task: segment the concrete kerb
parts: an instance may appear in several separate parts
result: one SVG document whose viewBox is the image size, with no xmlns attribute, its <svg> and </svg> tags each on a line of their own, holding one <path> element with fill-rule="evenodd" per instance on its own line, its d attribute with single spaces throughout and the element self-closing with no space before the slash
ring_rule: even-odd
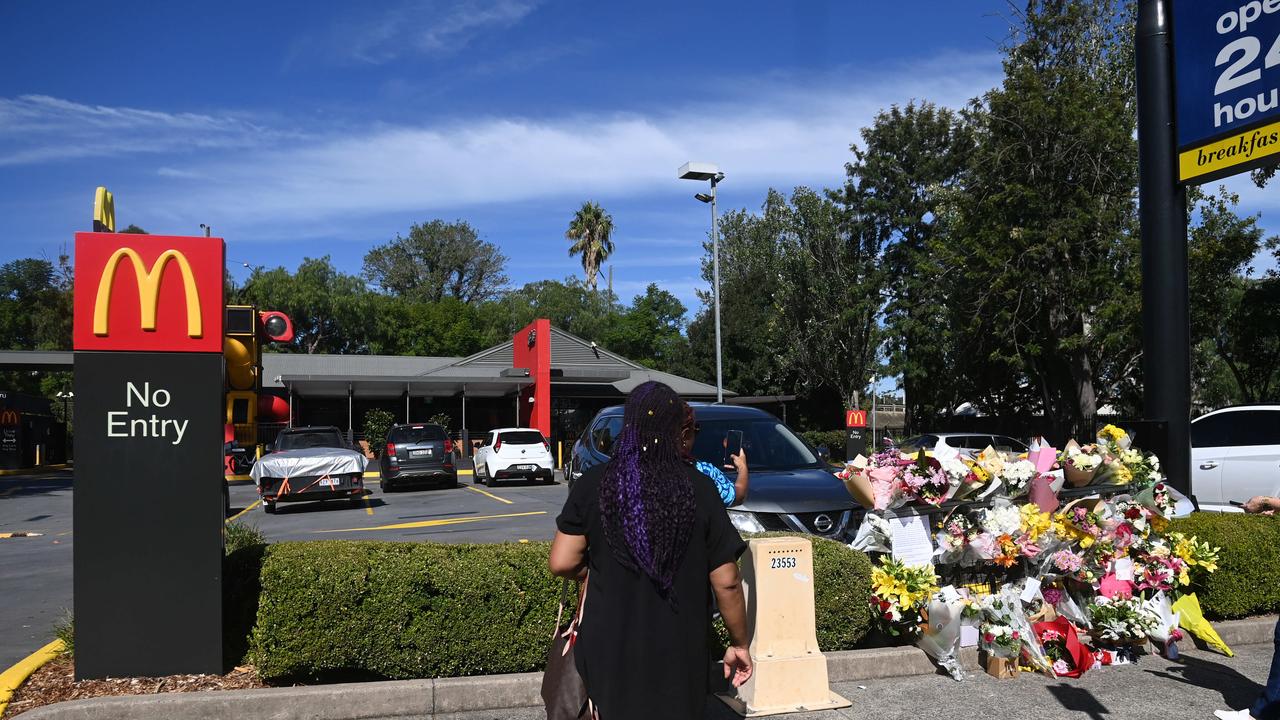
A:
<svg viewBox="0 0 1280 720">
<path fill-rule="evenodd" d="M 121 720 L 128 718 L 181 718 L 197 720 L 231 717 L 259 720 L 305 717 L 315 720 L 356 720 L 364 718 L 427 717 L 439 714 L 535 707 L 541 704 L 541 673 L 519 674 L 232 691 L 218 691 L 105 698 L 64 702 L 32 710 L 17 716 L 26 720 Z M 915 647 L 891 647 L 826 653 L 830 683 L 933 674 L 939 671 L 923 651 Z M 1272 642 L 1275 615 L 1217 623 L 1214 628 L 1230 647 Z M 977 650 L 967 647 L 961 654 L 964 668 L 979 671 Z"/>
</svg>

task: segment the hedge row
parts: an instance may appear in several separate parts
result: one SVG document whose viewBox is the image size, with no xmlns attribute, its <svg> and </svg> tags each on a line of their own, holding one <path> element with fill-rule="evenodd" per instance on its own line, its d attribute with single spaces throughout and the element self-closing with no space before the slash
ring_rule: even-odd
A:
<svg viewBox="0 0 1280 720">
<path fill-rule="evenodd" d="M 1196 513 L 1190 517 L 1172 522 L 1170 531 L 1181 532 L 1221 548 L 1218 570 L 1206 577 L 1197 593 L 1206 615 L 1214 619 L 1231 619 L 1280 611 L 1280 519 L 1266 516 L 1248 516 L 1235 513 Z"/>
<path fill-rule="evenodd" d="M 228 557 L 227 618 L 229 663 L 247 657 L 265 678 L 278 681 L 374 678 L 400 679 L 526 672 L 541 669 L 556 616 L 561 582 L 546 571 L 549 543 L 470 545 L 327 541 L 278 544 L 239 550 Z M 866 634 L 870 620 L 868 605 L 870 567 L 865 557 L 836 542 L 815 539 L 815 579 L 819 644 L 826 650 L 851 649 Z"/>
<path fill-rule="evenodd" d="M 827 431 L 807 431 L 800 433 L 815 449 L 825 445 L 834 457 L 844 457 L 843 453 L 846 443 L 846 432 L 841 430 L 829 430 Z"/>
</svg>

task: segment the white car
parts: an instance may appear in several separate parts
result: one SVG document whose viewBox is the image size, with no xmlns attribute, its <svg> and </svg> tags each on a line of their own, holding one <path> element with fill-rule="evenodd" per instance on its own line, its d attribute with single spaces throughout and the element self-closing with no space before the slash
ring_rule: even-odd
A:
<svg viewBox="0 0 1280 720">
<path fill-rule="evenodd" d="M 1243 502 L 1257 495 L 1280 496 L 1280 404 L 1258 404 L 1223 408 L 1196 418 L 1191 424 L 1192 464 L 1192 490 L 1203 509 L 1223 510 L 1232 509 L 1231 502 Z"/>
<path fill-rule="evenodd" d="M 475 482 L 493 485 L 500 480 L 517 478 L 530 480 L 539 479 L 546 483 L 553 482 L 553 462 L 548 442 L 539 430 L 527 428 L 504 428 L 489 431 L 483 445 L 477 450 L 474 458 L 475 468 Z"/>
</svg>

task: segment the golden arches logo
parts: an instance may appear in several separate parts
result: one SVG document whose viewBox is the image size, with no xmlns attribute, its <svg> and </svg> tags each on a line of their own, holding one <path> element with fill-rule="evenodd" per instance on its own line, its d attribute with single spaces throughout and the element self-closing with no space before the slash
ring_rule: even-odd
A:
<svg viewBox="0 0 1280 720">
<path fill-rule="evenodd" d="M 202 337 L 202 322 L 199 296 L 193 271 L 186 257 L 180 251 L 169 249 L 162 253 L 148 270 L 140 255 L 131 248 L 120 248 L 113 253 L 107 262 L 99 283 L 94 309 L 93 334 L 99 336 L 108 336 L 108 321 L 111 293 L 116 273 L 120 265 L 126 258 L 131 261 L 138 284 L 141 329 L 148 331 L 155 331 L 159 297 L 159 288 L 169 261 L 176 261 L 180 270 L 184 286 L 187 317 L 187 333 L 190 338 Z"/>
<path fill-rule="evenodd" d="M 13 410 L 4 410 L 0 412 L 0 426 L 15 426 L 21 423 L 19 413 Z"/>
</svg>

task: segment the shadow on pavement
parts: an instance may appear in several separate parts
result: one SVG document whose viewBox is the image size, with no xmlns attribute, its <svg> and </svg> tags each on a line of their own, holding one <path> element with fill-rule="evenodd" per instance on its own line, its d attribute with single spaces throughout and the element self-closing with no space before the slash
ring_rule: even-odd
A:
<svg viewBox="0 0 1280 720">
<path fill-rule="evenodd" d="M 411 520 L 431 518 L 439 518 L 456 516 L 477 515 L 477 511 L 472 510 L 468 511 L 464 511 L 440 513 L 416 515 L 406 515 L 398 516 L 398 519 L 405 520 Z"/>
<path fill-rule="evenodd" d="M 1225 707 L 1249 707 L 1261 691 L 1262 686 L 1227 665 L 1192 657 L 1184 654 L 1175 662 L 1179 665 L 1166 671 L 1146 670 L 1144 671 L 1159 678 L 1177 681 L 1221 693 Z"/>
<path fill-rule="evenodd" d="M 69 470 L 60 473 L 25 476 L 14 476 L 0 477 L 0 500 L 58 492 L 64 492 L 73 490 L 73 476 Z"/>
<path fill-rule="evenodd" d="M 1095 720 L 1101 720 L 1109 714 L 1107 707 L 1097 700 L 1090 691 L 1064 683 L 1060 683 L 1046 688 L 1059 702 L 1065 710 L 1075 712 L 1082 713 Z"/>
<path fill-rule="evenodd" d="M 282 515 L 301 514 L 317 512 L 337 512 L 357 510 L 362 510 L 367 507 L 379 508 L 388 506 L 387 502 L 367 494 L 358 503 L 352 504 L 348 499 L 339 499 L 324 501 L 304 501 L 285 503 L 277 503 L 276 508 L 276 515 Z"/>
</svg>

